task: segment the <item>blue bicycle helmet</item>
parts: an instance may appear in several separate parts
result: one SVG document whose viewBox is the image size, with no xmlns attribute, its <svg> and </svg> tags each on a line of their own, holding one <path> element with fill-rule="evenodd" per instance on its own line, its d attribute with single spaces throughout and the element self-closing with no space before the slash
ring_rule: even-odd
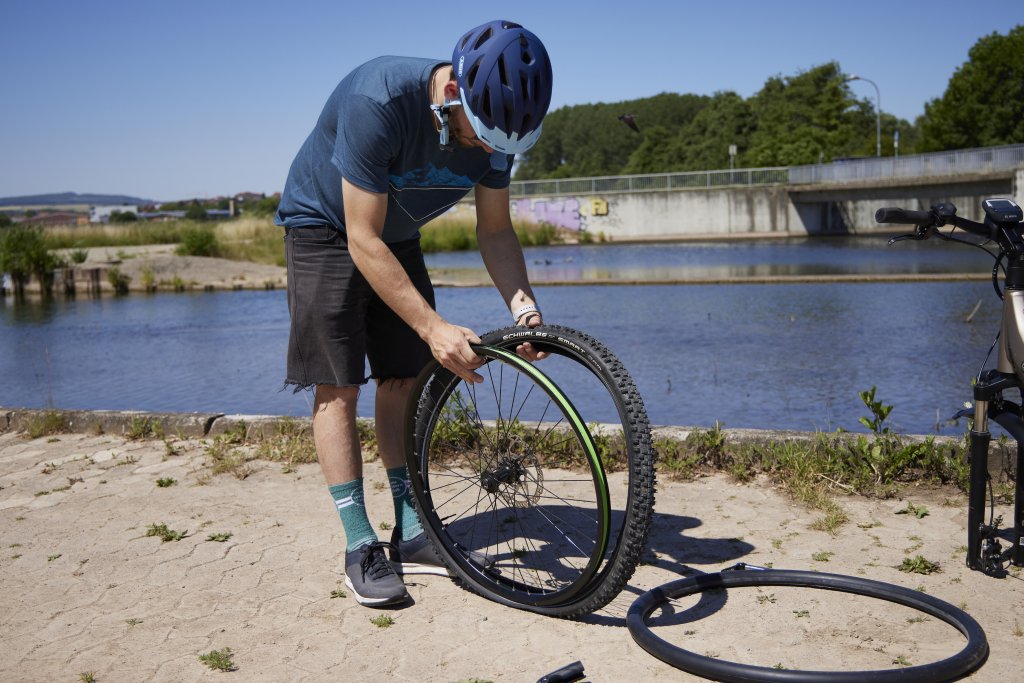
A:
<svg viewBox="0 0 1024 683">
<path fill-rule="evenodd" d="M 546 48 L 535 35 L 518 24 L 502 20 L 495 20 L 472 29 L 459 40 L 453 52 L 452 63 L 455 69 L 461 102 L 473 129 L 479 139 L 498 152 L 506 154 L 519 154 L 531 148 L 540 136 L 542 121 L 550 104 L 552 89 L 552 71 Z"/>
</svg>

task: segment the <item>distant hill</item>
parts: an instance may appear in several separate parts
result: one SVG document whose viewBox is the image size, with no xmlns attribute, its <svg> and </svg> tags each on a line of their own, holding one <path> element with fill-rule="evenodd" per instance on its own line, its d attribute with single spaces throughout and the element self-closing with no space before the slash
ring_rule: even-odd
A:
<svg viewBox="0 0 1024 683">
<path fill-rule="evenodd" d="M 0 198 L 0 206 L 23 206 L 68 205 L 82 204 L 95 205 L 119 205 L 123 204 L 140 205 L 156 203 L 152 200 L 122 195 L 90 194 L 81 194 L 72 192 L 46 194 Z"/>
</svg>

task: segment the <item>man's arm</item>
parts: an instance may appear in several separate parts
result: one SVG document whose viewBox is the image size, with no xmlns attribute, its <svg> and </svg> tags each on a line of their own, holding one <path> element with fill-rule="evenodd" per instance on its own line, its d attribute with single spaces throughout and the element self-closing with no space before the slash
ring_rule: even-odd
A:
<svg viewBox="0 0 1024 683">
<path fill-rule="evenodd" d="M 366 191 L 342 179 L 342 186 L 349 251 L 356 266 L 379 297 L 428 344 L 434 357 L 444 366 L 466 381 L 481 382 L 483 377 L 473 371 L 482 362 L 471 349 L 469 343 L 479 343 L 480 339 L 468 328 L 451 325 L 432 309 L 428 303 L 418 292 L 401 265 L 381 238 L 387 207 L 387 195 Z"/>
<path fill-rule="evenodd" d="M 536 301 L 528 280 L 522 248 L 512 226 L 509 207 L 509 188 L 493 189 L 477 184 L 475 194 L 477 217 L 477 233 L 480 252 L 489 274 L 512 313 L 525 306 L 536 306 Z M 548 353 L 535 351 L 530 343 L 526 343 L 517 348 L 518 353 L 529 360 L 538 360 L 546 357 Z M 515 322 L 535 328 L 543 323 L 540 311 L 525 315 Z"/>
</svg>

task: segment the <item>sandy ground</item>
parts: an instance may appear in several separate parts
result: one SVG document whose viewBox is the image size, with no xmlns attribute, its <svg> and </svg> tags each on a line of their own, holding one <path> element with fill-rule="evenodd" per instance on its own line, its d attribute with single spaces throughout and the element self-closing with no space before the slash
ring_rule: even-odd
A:
<svg viewBox="0 0 1024 683">
<path fill-rule="evenodd" d="M 255 681 L 531 681 L 574 660 L 583 661 L 589 681 L 700 680 L 652 657 L 634 643 L 623 620 L 630 605 L 645 590 L 696 572 L 712 572 L 739 562 L 862 576 L 924 591 L 967 610 L 985 628 L 992 652 L 972 681 L 1018 681 L 1024 640 L 1024 574 L 1018 571 L 1003 580 L 985 577 L 962 566 L 966 505 L 954 491 L 908 490 L 904 498 L 888 500 L 842 499 L 851 521 L 834 536 L 809 528 L 816 516 L 763 481 L 741 485 L 720 474 L 685 483 L 660 482 L 654 527 L 645 560 L 624 592 L 604 610 L 578 622 L 537 616 L 498 605 L 464 591 L 444 577 L 408 577 L 412 603 L 386 612 L 395 622 L 385 629 L 370 622 L 383 612 L 359 606 L 351 596 L 331 597 L 343 587 L 341 526 L 315 464 L 285 473 L 279 464 L 260 462 L 248 479 L 207 473 L 203 439 L 131 441 L 115 435 L 71 434 L 33 439 L 10 431 L 0 434 L 0 681 L 76 681 L 91 671 L 96 681 L 184 681 L 245 679 Z M 654 613 L 654 631 L 671 642 L 726 660 L 799 669 L 858 670 L 935 662 L 963 648 L 964 637 L 940 621 L 889 603 L 827 591 L 775 587 L 734 589 L 676 601 L 671 610 Z M 367 502 L 373 522 L 392 521 L 392 505 L 380 464 L 366 464 Z M 237 673 L 224 674 L 207 669 L 197 656 L 224 647 L 232 648 Z M 942 570 L 928 575 L 902 573 L 895 567 L 916 554 L 938 563 Z M 165 542 L 145 534 L 153 523 L 188 533 L 181 540 Z M 909 502 L 927 507 L 927 517 L 895 513 Z M 175 479 L 174 486 L 158 487 L 160 478 Z M 209 540 L 212 534 L 230 534 L 226 541 Z"/>
</svg>

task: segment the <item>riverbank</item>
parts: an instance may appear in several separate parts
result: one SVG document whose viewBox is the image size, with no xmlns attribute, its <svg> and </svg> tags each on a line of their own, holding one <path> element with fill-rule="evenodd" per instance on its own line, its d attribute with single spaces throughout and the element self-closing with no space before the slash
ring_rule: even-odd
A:
<svg viewBox="0 0 1024 683">
<path fill-rule="evenodd" d="M 215 437 L 245 425 L 268 424 L 258 417 L 85 412 L 68 416 L 71 433 L 48 432 L 31 439 L 10 409 L 0 427 L 0 531 L 3 539 L 0 632 L 7 654 L 0 662 L 0 677 L 12 680 L 72 680 L 91 673 L 96 680 L 199 681 L 218 675 L 199 662 L 199 655 L 230 647 L 238 673 L 253 681 L 312 681 L 365 678 L 405 681 L 531 681 L 576 659 L 583 661 L 589 680 L 697 680 L 649 656 L 633 642 L 624 624 L 625 613 L 639 593 L 682 576 L 715 571 L 739 562 L 860 576 L 920 590 L 964 609 L 983 625 L 992 652 L 972 681 L 1014 680 L 1024 639 L 1024 618 L 1013 612 L 1024 600 L 1024 582 L 1019 571 L 1000 581 L 967 570 L 963 564 L 966 512 L 962 494 L 953 489 L 909 485 L 887 500 L 840 496 L 851 522 L 836 536 L 811 526 L 818 514 L 796 503 L 762 476 L 743 483 L 719 472 L 684 481 L 659 480 L 655 519 L 644 561 L 622 595 L 603 610 L 575 623 L 508 609 L 465 592 L 443 577 L 409 577 L 410 604 L 382 612 L 359 606 L 345 590 L 341 565 L 342 532 L 316 465 L 255 458 L 237 475 L 214 473 Z M 696 651 L 726 660 L 797 669 L 858 670 L 926 664 L 963 648 L 963 637 L 940 621 L 895 605 L 830 592 L 777 588 L 729 590 L 725 600 L 678 600 L 674 614 L 656 616 L 657 634 Z M 392 520 L 391 502 L 380 462 L 366 461 L 367 506 L 374 524 Z M 923 574 L 899 570 L 919 556 L 937 565 Z"/>
<path fill-rule="evenodd" d="M 90 277 L 102 294 L 112 294 L 116 291 L 107 274 L 113 268 L 127 279 L 127 291 L 138 293 L 161 291 L 213 291 L 287 288 L 287 273 L 284 267 L 247 261 L 195 256 L 180 256 L 175 253 L 176 244 L 90 248 L 86 261 L 75 268 L 76 293 L 89 293 Z M 895 273 L 768 275 L 660 277 L 641 278 L 631 277 L 547 277 L 542 273 L 531 277 L 532 286 L 619 285 L 685 285 L 860 283 L 989 281 L 991 274 L 978 272 L 936 273 Z M 430 268 L 432 280 L 436 287 L 489 287 L 493 284 L 483 268 Z M 30 294 L 39 295 L 39 283 L 33 279 L 26 288 Z M 58 296 L 63 291 L 59 282 L 54 289 Z"/>
</svg>

